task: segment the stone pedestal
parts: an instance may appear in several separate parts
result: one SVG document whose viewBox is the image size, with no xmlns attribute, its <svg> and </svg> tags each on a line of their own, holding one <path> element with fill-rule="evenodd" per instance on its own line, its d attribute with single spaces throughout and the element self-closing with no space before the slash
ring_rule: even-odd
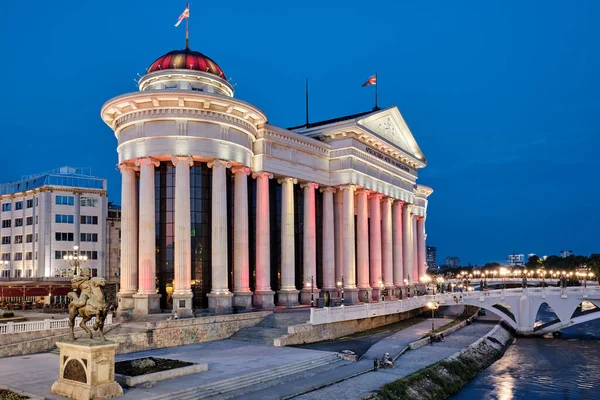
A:
<svg viewBox="0 0 600 400">
<path fill-rule="evenodd" d="M 278 291 L 278 305 L 283 306 L 296 306 L 299 304 L 298 301 L 298 297 L 299 291 L 297 290 L 282 290 Z"/>
<path fill-rule="evenodd" d="M 144 315 L 156 313 L 161 313 L 160 302 L 161 294 L 134 294 L 133 297 L 135 303 L 134 314 Z"/>
<path fill-rule="evenodd" d="M 55 381 L 51 388 L 52 393 L 74 399 L 82 400 L 117 397 L 123 394 L 121 386 L 114 381 L 115 351 L 119 344 L 111 341 L 102 342 L 97 339 L 81 339 L 76 341 L 62 342 L 56 342 L 60 352 L 60 372 L 59 379 Z"/>
<path fill-rule="evenodd" d="M 121 316 L 126 315 L 134 310 L 135 306 L 135 302 L 133 297 L 134 293 L 130 293 L 118 292 L 118 314 Z"/>
<path fill-rule="evenodd" d="M 233 297 L 233 305 L 238 308 L 245 309 L 250 309 L 252 306 L 252 299 L 253 293 L 249 291 L 245 292 L 234 292 Z"/>
<path fill-rule="evenodd" d="M 373 301 L 372 296 L 371 290 L 370 288 L 368 289 L 359 289 L 359 300 L 360 302 L 369 303 Z"/>
<path fill-rule="evenodd" d="M 377 288 L 372 288 L 372 297 L 373 301 L 381 301 L 381 290 L 378 286 Z"/>
<path fill-rule="evenodd" d="M 209 311 L 218 314 L 224 314 L 232 312 L 232 301 L 233 293 L 207 293 L 208 301 L 208 305 Z"/>
<path fill-rule="evenodd" d="M 274 300 L 274 296 L 275 292 L 273 291 L 254 291 L 253 302 L 254 307 L 265 309 L 274 308 L 275 306 Z"/>
<path fill-rule="evenodd" d="M 192 310 L 192 303 L 193 293 L 175 293 L 172 295 L 173 303 L 173 312 L 177 311 L 178 317 L 183 318 L 191 317 L 193 315 Z"/>
<path fill-rule="evenodd" d="M 387 286 L 384 288 L 388 291 L 387 292 L 386 300 L 393 300 L 397 299 L 395 286 Z"/>
<path fill-rule="evenodd" d="M 303 289 L 300 296 L 301 300 L 301 304 L 308 305 L 312 304 L 311 303 L 311 289 Z M 316 288 L 312 290 L 312 297 L 314 300 L 314 305 L 316 305 L 316 300 L 319 296 L 321 290 Z"/>
<path fill-rule="evenodd" d="M 353 305 L 358 304 L 360 303 L 359 296 L 359 290 L 358 288 L 354 288 L 350 289 L 345 287 L 344 292 L 344 305 Z"/>
</svg>

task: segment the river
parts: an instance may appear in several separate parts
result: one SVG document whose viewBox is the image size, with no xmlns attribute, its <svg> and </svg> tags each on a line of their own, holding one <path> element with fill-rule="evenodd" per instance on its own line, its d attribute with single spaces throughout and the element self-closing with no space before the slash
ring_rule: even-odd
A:
<svg viewBox="0 0 600 400">
<path fill-rule="evenodd" d="M 537 338 L 517 338 L 515 344 L 509 347 L 504 356 L 462 388 L 458 394 L 450 398 L 454 400 L 489 399 L 505 400 L 514 399 L 536 400 L 541 399 L 558 399 L 583 400 L 600 399 L 600 319 L 562 330 L 563 335 L 558 338 L 549 337 Z M 551 309 L 544 309 L 538 314 L 543 322 L 547 321 L 552 314 Z"/>
</svg>

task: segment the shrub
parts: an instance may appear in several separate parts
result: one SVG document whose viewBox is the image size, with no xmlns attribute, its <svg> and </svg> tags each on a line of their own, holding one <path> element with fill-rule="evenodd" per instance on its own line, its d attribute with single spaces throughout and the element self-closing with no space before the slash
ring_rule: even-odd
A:
<svg viewBox="0 0 600 400">
<path fill-rule="evenodd" d="M 4 318 L 9 318 L 14 317 L 14 312 L 4 312 L 2 316 Z"/>
</svg>

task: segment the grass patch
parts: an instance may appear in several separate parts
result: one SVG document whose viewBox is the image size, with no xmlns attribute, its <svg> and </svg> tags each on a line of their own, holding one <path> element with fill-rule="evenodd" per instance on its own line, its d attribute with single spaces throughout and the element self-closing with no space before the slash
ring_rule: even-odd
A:
<svg viewBox="0 0 600 400">
<path fill-rule="evenodd" d="M 152 357 L 146 358 L 117 362 L 115 364 L 115 373 L 128 376 L 138 376 L 158 372 L 194 365 L 193 363 L 184 361 L 167 359 Z"/>
<path fill-rule="evenodd" d="M 30 399 L 30 397 L 19 394 L 11 390 L 7 389 L 0 389 L 0 400 L 21 400 Z"/>
</svg>

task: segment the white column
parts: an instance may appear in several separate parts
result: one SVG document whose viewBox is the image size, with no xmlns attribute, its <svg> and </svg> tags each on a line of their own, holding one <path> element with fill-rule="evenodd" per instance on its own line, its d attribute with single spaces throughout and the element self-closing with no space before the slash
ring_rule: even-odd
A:
<svg viewBox="0 0 600 400">
<path fill-rule="evenodd" d="M 188 156 L 174 156 L 171 161 L 175 167 L 175 183 L 174 238 L 174 277 L 173 310 L 178 312 L 179 317 L 192 316 L 191 266 L 191 229 L 190 168 L 194 163 L 192 157 Z"/>
<path fill-rule="evenodd" d="M 341 279 L 341 278 L 344 273 L 343 250 L 344 252 L 343 239 L 343 206 L 344 190 L 338 190 L 334 196 L 334 224 L 335 256 L 335 270 L 336 288 L 337 286 L 337 280 Z"/>
<path fill-rule="evenodd" d="M 334 200 L 333 200 L 335 189 L 330 187 L 319 189 L 323 194 L 323 240 L 322 258 L 323 280 L 323 290 L 331 291 L 335 289 L 335 281 L 336 277 L 335 272 L 335 243 L 336 243 L 334 231 Z"/>
<path fill-rule="evenodd" d="M 277 180 L 282 186 L 282 204 L 281 227 L 281 288 L 278 294 L 278 304 L 289 306 L 298 304 L 298 291 L 295 284 L 295 254 L 294 231 L 294 195 L 293 197 L 294 186 L 297 182 L 296 179 L 287 177 Z"/>
<path fill-rule="evenodd" d="M 273 178 L 272 174 L 265 172 L 260 172 L 253 175 L 256 180 L 256 274 L 256 285 L 253 302 L 255 307 L 264 308 L 270 308 L 274 307 L 274 293 L 271 288 L 270 277 L 270 223 L 269 200 L 269 179 Z"/>
<path fill-rule="evenodd" d="M 228 288 L 228 259 L 227 236 L 227 201 L 226 178 L 226 169 L 232 167 L 228 161 L 218 159 L 208 163 L 208 167 L 212 169 L 212 183 L 211 238 L 211 269 L 212 285 L 211 292 L 207 295 L 209 300 L 209 310 L 219 313 L 223 313 L 230 312 L 232 307 L 232 295 Z"/>
<path fill-rule="evenodd" d="M 304 183 L 300 185 L 302 186 L 304 193 L 303 234 L 303 277 L 304 281 L 301 293 L 301 304 L 314 304 L 315 294 L 319 295 L 316 282 L 317 277 L 316 272 L 316 215 L 315 190 L 319 185 L 315 183 Z"/>
<path fill-rule="evenodd" d="M 392 235 L 392 202 L 395 200 L 391 198 L 385 198 L 382 203 L 382 261 L 383 283 L 388 292 L 388 296 L 393 296 L 394 285 L 393 276 L 393 258 Z"/>
<path fill-rule="evenodd" d="M 368 209 L 368 197 L 369 191 L 364 189 L 359 189 L 356 196 L 357 222 L 356 232 L 357 238 L 356 260 L 357 264 L 357 286 L 359 290 L 359 300 L 368 302 L 371 294 L 371 287 L 369 283 L 369 254 Z"/>
<path fill-rule="evenodd" d="M 397 288 L 401 288 L 404 283 L 403 266 L 402 225 L 402 207 L 404 203 L 401 201 L 395 201 L 392 207 L 392 225 L 393 247 L 393 276 L 394 286 Z"/>
<path fill-rule="evenodd" d="M 420 282 L 421 275 L 419 275 L 418 258 L 418 248 L 417 225 L 417 216 L 412 215 L 412 219 L 413 237 L 412 241 L 413 245 L 413 262 L 412 269 L 415 282 Z"/>
<path fill-rule="evenodd" d="M 413 234 L 411 210 L 411 206 L 409 203 L 405 203 L 402 207 L 403 220 L 402 229 L 403 266 L 404 279 L 410 283 L 414 281 L 415 277 L 412 272 L 413 262 Z"/>
<path fill-rule="evenodd" d="M 247 176 L 251 173 L 250 169 L 244 166 L 232 168 L 234 176 L 234 225 L 233 229 L 234 251 L 234 285 L 233 283 L 234 293 L 233 302 L 236 307 L 245 308 L 249 308 L 252 304 L 252 293 L 250 289 L 249 266 L 249 238 L 248 215 L 248 197 Z"/>
<path fill-rule="evenodd" d="M 427 271 L 426 258 L 425 235 L 425 218 L 420 216 L 417 220 L 417 231 L 418 253 L 418 262 L 419 276 L 422 277 L 426 275 Z"/>
<path fill-rule="evenodd" d="M 370 195 L 370 241 L 370 283 L 373 290 L 373 300 L 380 300 L 381 296 L 380 292 L 382 280 L 382 258 L 381 235 L 381 203 L 382 195 L 378 193 L 374 193 Z"/>
<path fill-rule="evenodd" d="M 160 312 L 160 305 L 159 303 L 160 295 L 156 293 L 156 255 L 155 216 L 155 177 L 154 175 L 155 167 L 160 166 L 158 161 L 148 157 L 136 160 L 136 164 L 140 169 L 139 237 L 139 286 L 137 294 L 134 296 L 135 302 L 135 313 L 144 314 Z"/>
<path fill-rule="evenodd" d="M 343 191 L 343 220 L 342 224 L 343 228 L 343 258 L 344 262 L 343 281 L 343 288 L 345 296 L 345 304 L 355 304 L 359 302 L 358 297 L 358 290 L 356 287 L 355 240 L 354 217 L 354 199 L 355 185 L 347 185 L 339 188 Z"/>
<path fill-rule="evenodd" d="M 138 240 L 137 236 L 138 228 L 138 195 L 137 197 L 138 187 L 136 173 L 136 168 L 131 164 L 123 163 L 119 165 L 122 175 L 121 228 L 121 262 L 119 300 L 118 310 L 121 315 L 135 308 L 133 296 L 137 291 L 138 275 Z"/>
</svg>

